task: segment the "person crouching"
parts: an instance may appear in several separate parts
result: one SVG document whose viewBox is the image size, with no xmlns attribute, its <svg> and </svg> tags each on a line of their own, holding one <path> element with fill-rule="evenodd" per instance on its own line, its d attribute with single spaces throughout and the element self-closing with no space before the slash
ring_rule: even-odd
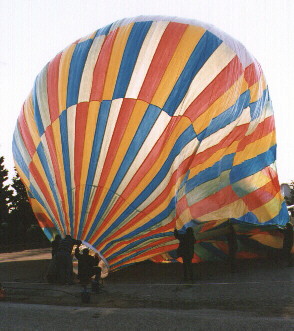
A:
<svg viewBox="0 0 294 331">
<path fill-rule="evenodd" d="M 95 268 L 98 264 L 99 260 L 99 256 L 96 252 L 94 257 L 90 255 L 89 254 L 89 249 L 85 247 L 82 251 L 82 255 L 80 252 L 80 246 L 79 244 L 75 250 L 75 257 L 77 258 L 78 262 L 78 278 L 80 282 L 81 285 L 86 286 L 90 283 L 91 278 L 95 275 Z"/>
</svg>

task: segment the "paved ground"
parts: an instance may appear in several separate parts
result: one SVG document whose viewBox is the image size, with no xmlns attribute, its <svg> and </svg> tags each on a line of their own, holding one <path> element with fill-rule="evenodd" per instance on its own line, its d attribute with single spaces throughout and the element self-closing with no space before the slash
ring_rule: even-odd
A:
<svg viewBox="0 0 294 331">
<path fill-rule="evenodd" d="M 157 323 L 164 323 L 165 329 L 177 330 L 176 326 L 172 327 L 173 315 L 186 320 L 187 331 L 194 323 L 199 323 L 197 330 L 219 329 L 218 324 L 231 326 L 225 330 L 249 330 L 258 328 L 262 329 L 294 330 L 294 268 L 285 267 L 280 261 L 261 260 L 239 261 L 237 273 L 231 274 L 224 263 L 212 263 L 193 266 L 198 278 L 192 283 L 185 283 L 181 281 L 181 264 L 155 264 L 151 262 L 147 262 L 132 266 L 112 274 L 105 280 L 103 290 L 98 294 L 91 294 L 90 303 L 82 303 L 81 296 L 81 287 L 77 284 L 70 286 L 51 285 L 46 283 L 45 277 L 51 253 L 45 249 L 18 253 L 0 254 L 0 279 L 8 295 L 1 306 L 6 308 L 0 314 L 6 311 L 5 316 L 9 316 L 9 312 L 15 311 L 12 305 L 22 303 L 20 311 L 35 312 L 38 316 L 44 314 L 47 309 L 59 312 L 54 315 L 59 320 L 63 318 L 62 311 L 70 311 L 70 317 L 84 315 L 83 320 L 92 321 L 94 330 L 96 319 L 105 324 L 106 329 L 110 328 L 107 316 L 111 317 L 111 321 L 128 319 L 132 324 L 129 329 L 135 331 L 134 325 L 139 325 L 131 315 L 138 309 L 135 316 L 141 316 L 141 320 L 146 321 L 152 317 L 153 325 L 152 330 L 161 329 L 156 327 Z M 42 308 L 44 304 L 49 304 L 51 308 Z M 241 328 L 235 328 L 238 324 Z M 27 304 L 38 304 L 32 306 Z"/>
</svg>

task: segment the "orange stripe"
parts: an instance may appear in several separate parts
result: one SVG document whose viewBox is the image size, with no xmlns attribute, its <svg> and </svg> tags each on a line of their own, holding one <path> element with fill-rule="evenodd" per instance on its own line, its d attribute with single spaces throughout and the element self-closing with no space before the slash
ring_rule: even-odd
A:
<svg viewBox="0 0 294 331">
<path fill-rule="evenodd" d="M 106 74 L 108 70 L 108 67 L 110 59 L 111 53 L 116 36 L 118 32 L 118 29 L 110 32 L 106 38 L 101 49 L 93 74 L 92 91 L 91 89 L 90 101 L 102 101 L 102 95 L 106 78 Z"/>
<path fill-rule="evenodd" d="M 48 102 L 50 114 L 51 122 L 55 121 L 59 116 L 58 90 L 59 70 L 60 61 L 62 53 L 60 53 L 49 63 L 47 75 L 47 86 Z"/>
<path fill-rule="evenodd" d="M 178 23 L 170 22 L 162 36 L 152 60 L 147 73 L 144 81 L 141 88 L 138 98 L 147 102 L 150 103 L 158 87 L 166 69 L 171 59 L 180 40 L 188 26 L 188 25 Z"/>
</svg>

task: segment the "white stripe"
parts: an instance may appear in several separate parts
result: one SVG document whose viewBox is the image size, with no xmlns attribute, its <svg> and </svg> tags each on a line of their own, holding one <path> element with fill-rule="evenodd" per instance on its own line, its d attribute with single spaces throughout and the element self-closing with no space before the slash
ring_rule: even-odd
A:
<svg viewBox="0 0 294 331">
<path fill-rule="evenodd" d="M 248 107 L 242 111 L 240 117 L 239 117 L 234 121 L 225 127 L 212 134 L 206 138 L 202 141 L 197 152 L 197 154 L 217 144 L 231 132 L 235 127 L 243 124 L 250 123 L 251 119 L 250 112 L 250 108 Z"/>
<path fill-rule="evenodd" d="M 47 73 L 48 65 L 44 67 L 40 73 L 37 78 L 36 91 L 40 114 L 44 128 L 44 131 L 51 123 L 51 122 L 48 103 L 47 86 Z"/>
<path fill-rule="evenodd" d="M 100 153 L 98 163 L 97 161 L 97 166 L 93 183 L 93 185 L 98 185 L 100 178 L 102 170 L 109 147 L 116 124 L 119 113 L 123 100 L 122 98 L 120 99 L 113 100 L 111 106 L 106 127 L 104 135 Z"/>
<path fill-rule="evenodd" d="M 44 206 L 45 204 L 46 212 L 49 213 L 49 218 L 54 221 L 55 217 L 54 218 L 53 214 L 52 210 L 51 210 L 47 200 L 44 196 L 43 193 L 35 180 L 31 173 L 30 172 L 30 176 L 29 180 L 31 184 L 30 187 L 35 189 L 39 195 L 41 199 L 44 203 L 44 205 L 42 204 L 36 199 L 41 205 L 44 209 Z M 32 191 L 30 188 L 30 192 L 32 193 Z M 45 186 L 48 188 L 48 185 Z M 50 191 L 49 189 L 48 191 Z M 34 198 L 36 198 L 35 196 Z"/>
<path fill-rule="evenodd" d="M 126 94 L 126 98 L 132 98 L 137 99 L 151 62 L 152 62 L 153 57 L 162 36 L 169 22 L 161 22 L 159 23 L 153 23 L 150 28 L 147 34 L 143 43 L 134 68 Z"/>
<path fill-rule="evenodd" d="M 91 89 L 92 85 L 93 78 L 93 74 L 98 57 L 100 53 L 101 47 L 104 41 L 105 36 L 100 36 L 96 38 L 95 38 L 89 51 L 86 62 L 84 68 L 83 73 L 80 84 L 78 102 L 82 102 L 86 101 L 86 102 L 90 100 Z"/>
<path fill-rule="evenodd" d="M 71 188 L 75 187 L 74 176 L 74 156 L 75 136 L 75 129 L 76 109 L 76 105 L 72 105 L 74 106 L 69 107 L 67 111 L 67 121 L 68 139 L 69 155 L 70 167 L 69 172 L 70 170 L 71 179 L 71 183 L 72 187 L 68 189 L 73 189 Z M 67 171 L 66 168 L 65 171 Z"/>
<path fill-rule="evenodd" d="M 21 155 L 24 161 L 28 168 L 31 161 L 31 157 L 24 143 L 21 135 L 18 128 L 17 127 L 14 133 L 14 137 L 16 145 L 18 148 L 19 152 Z"/>
<path fill-rule="evenodd" d="M 170 170 L 167 174 L 166 176 L 156 188 L 150 195 L 137 209 L 142 210 L 151 204 L 163 191 L 169 183 L 172 175 L 179 167 L 183 161 L 193 154 L 194 154 L 196 149 L 197 149 L 198 143 L 198 142 L 197 138 L 195 138 L 186 145 L 182 150 L 178 156 L 174 159 L 173 163 L 170 168 Z M 175 192 L 171 195 L 173 196 L 177 193 L 178 187 L 174 187 Z M 175 184 L 181 184 L 175 182 Z"/>
<path fill-rule="evenodd" d="M 165 112 L 161 112 L 159 116 L 151 130 L 145 140 L 132 164 L 117 190 L 117 194 L 121 195 L 125 188 L 129 183 L 148 155 L 164 131 L 167 126 L 169 122 L 171 117 Z"/>
<path fill-rule="evenodd" d="M 186 110 L 197 97 L 217 76 L 228 64 L 236 55 L 226 44 L 222 43 L 209 58 L 194 78 L 190 85 L 188 90 L 185 96 L 175 112 L 175 116 L 179 115 L 183 115 Z"/>
</svg>

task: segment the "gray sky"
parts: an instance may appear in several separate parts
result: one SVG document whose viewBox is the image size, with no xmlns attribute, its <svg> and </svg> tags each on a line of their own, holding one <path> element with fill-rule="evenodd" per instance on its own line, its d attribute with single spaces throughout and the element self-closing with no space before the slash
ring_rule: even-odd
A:
<svg viewBox="0 0 294 331">
<path fill-rule="evenodd" d="M 121 18 L 142 15 L 159 15 L 176 16 L 200 20 L 214 25 L 242 42 L 261 64 L 267 80 L 275 114 L 278 147 L 277 164 L 280 182 L 289 182 L 294 179 L 294 140 L 291 135 L 294 121 L 294 102 L 292 96 L 294 85 L 293 81 L 294 73 L 294 0 L 288 0 L 122 0 L 0 0 L 0 96 L 1 100 L 0 109 L 0 156 L 4 156 L 6 160 L 6 167 L 12 171 L 13 163 L 11 148 L 13 131 L 23 102 L 33 86 L 34 80 L 37 75 L 45 65 L 49 61 L 60 51 L 77 39 Z"/>
</svg>

